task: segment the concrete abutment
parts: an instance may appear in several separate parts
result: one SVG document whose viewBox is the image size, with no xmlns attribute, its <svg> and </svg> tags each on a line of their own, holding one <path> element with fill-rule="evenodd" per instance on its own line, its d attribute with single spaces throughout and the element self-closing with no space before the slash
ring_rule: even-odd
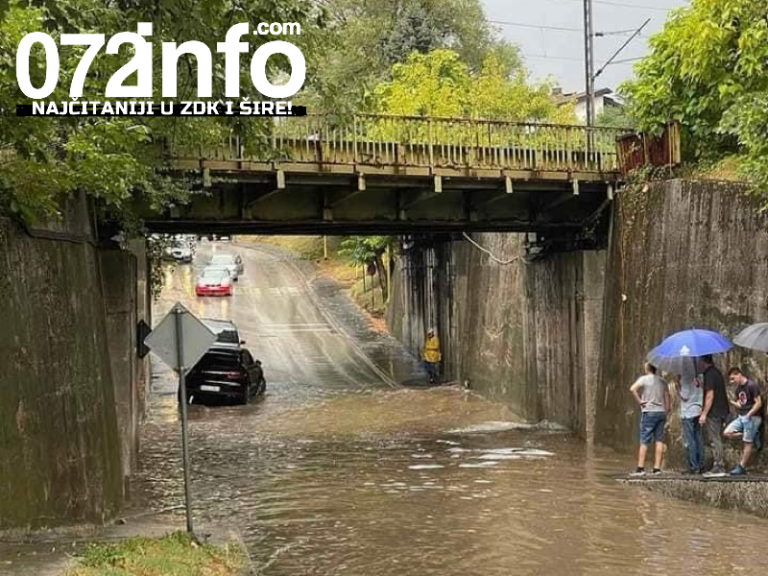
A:
<svg viewBox="0 0 768 576">
<path fill-rule="evenodd" d="M 533 422 L 544 420 L 559 423 L 596 442 L 624 451 L 634 449 L 639 415 L 627 389 L 641 371 L 646 353 L 666 335 L 689 326 L 712 328 L 732 337 L 742 328 L 768 318 L 768 236 L 765 219 L 741 186 L 730 183 L 675 180 L 655 183 L 644 189 L 626 189 L 616 195 L 607 249 L 553 254 L 543 260 L 525 263 L 522 234 L 478 234 L 472 238 L 502 260 L 519 259 L 509 265 L 500 265 L 466 241 L 416 245 L 405 251 L 394 277 L 394 292 L 387 318 L 391 330 L 415 354 L 419 353 L 427 323 L 436 325 L 442 338 L 445 380 L 471 381 L 472 388 L 481 394 L 504 401 L 524 419 Z M 716 359 L 721 369 L 740 364 L 755 378 L 764 381 L 765 360 L 747 350 L 739 348 Z M 672 452 L 679 452 L 679 420 L 675 406 L 671 439 Z"/>
<path fill-rule="evenodd" d="M 62 220 L 28 231 L 8 219 L 0 219 L 0 262 L 2 266 L 0 313 L 6 328 L 0 331 L 0 530 L 40 528 L 79 523 L 99 523 L 113 516 L 121 508 L 138 449 L 138 424 L 141 417 L 147 379 L 147 363 L 136 356 L 135 323 L 149 312 L 146 290 L 146 261 L 142 263 L 143 243 L 132 247 L 139 256 L 123 250 L 101 248 L 96 244 L 84 200 L 70 203 Z"/>
</svg>

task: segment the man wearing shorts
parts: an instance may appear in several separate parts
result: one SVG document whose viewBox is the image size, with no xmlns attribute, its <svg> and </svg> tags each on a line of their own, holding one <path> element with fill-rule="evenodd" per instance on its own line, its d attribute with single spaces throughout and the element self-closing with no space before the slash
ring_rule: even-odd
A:
<svg viewBox="0 0 768 576">
<path fill-rule="evenodd" d="M 729 380 L 734 387 L 735 401 L 731 400 L 730 404 L 737 409 L 738 418 L 729 424 L 724 431 L 725 437 L 732 440 L 739 439 L 743 441 L 743 449 L 741 461 L 729 472 L 733 477 L 747 474 L 747 468 L 756 444 L 759 440 L 758 431 L 762 421 L 762 401 L 759 388 L 755 383 L 747 379 L 739 368 L 734 367 L 729 370 Z"/>
<path fill-rule="evenodd" d="M 666 419 L 666 415 L 670 406 L 670 398 L 667 383 L 656 374 L 657 368 L 650 364 L 645 364 L 645 375 L 639 378 L 630 388 L 630 392 L 641 409 L 640 443 L 637 468 L 630 476 L 645 476 L 645 461 L 649 446 L 652 441 L 655 445 L 653 475 L 661 474 L 661 469 L 664 446 L 663 442 Z"/>
</svg>

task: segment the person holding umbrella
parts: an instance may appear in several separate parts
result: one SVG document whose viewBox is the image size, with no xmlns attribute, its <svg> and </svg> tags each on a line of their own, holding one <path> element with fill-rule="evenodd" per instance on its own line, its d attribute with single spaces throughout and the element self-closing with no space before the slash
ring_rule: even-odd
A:
<svg viewBox="0 0 768 576">
<path fill-rule="evenodd" d="M 663 369 L 678 374 L 682 374 L 682 366 L 687 362 L 691 362 L 695 356 L 699 358 L 698 365 L 703 374 L 698 378 L 704 387 L 704 405 L 698 420 L 701 427 L 707 426 L 708 438 L 713 450 L 714 458 L 714 466 L 707 475 L 725 475 L 721 432 L 729 411 L 723 376 L 713 364 L 712 354 L 727 352 L 732 348 L 731 342 L 715 331 L 700 329 L 688 329 L 676 333 L 668 337 L 648 354 L 648 360 Z"/>
<path fill-rule="evenodd" d="M 676 389 L 680 400 L 683 443 L 686 452 L 687 470 L 682 474 L 701 474 L 703 466 L 703 444 L 702 431 L 699 421 L 703 404 L 703 390 L 700 382 L 697 377 L 696 360 L 691 358 L 683 362 L 680 368 L 680 375 Z"/>
<path fill-rule="evenodd" d="M 699 360 L 699 365 L 704 391 L 704 405 L 699 421 L 700 425 L 706 429 L 708 439 L 713 455 L 713 467 L 704 475 L 709 476 L 720 476 L 725 475 L 725 469 L 724 452 L 722 440 L 722 433 L 730 412 L 729 404 L 723 376 L 719 369 L 714 365 L 712 355 L 704 355 Z"/>
</svg>

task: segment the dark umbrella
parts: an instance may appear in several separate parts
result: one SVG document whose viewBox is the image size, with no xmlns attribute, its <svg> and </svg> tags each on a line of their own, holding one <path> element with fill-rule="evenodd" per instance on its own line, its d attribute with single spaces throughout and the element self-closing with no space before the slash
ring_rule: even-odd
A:
<svg viewBox="0 0 768 576">
<path fill-rule="evenodd" d="M 768 352 L 768 323 L 759 323 L 750 326 L 741 331 L 734 339 L 734 343 L 742 347 L 763 352 Z"/>
</svg>

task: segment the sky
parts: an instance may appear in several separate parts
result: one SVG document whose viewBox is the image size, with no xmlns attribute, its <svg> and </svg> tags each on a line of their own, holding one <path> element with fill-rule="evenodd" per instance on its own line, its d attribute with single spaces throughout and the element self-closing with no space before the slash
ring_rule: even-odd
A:
<svg viewBox="0 0 768 576">
<path fill-rule="evenodd" d="M 583 0 L 482 0 L 488 19 L 495 22 L 501 35 L 519 46 L 533 79 L 553 78 L 566 92 L 583 91 L 585 86 L 583 24 Z M 646 19 L 651 18 L 651 22 L 643 29 L 642 36 L 633 40 L 615 60 L 626 60 L 640 57 L 648 53 L 647 37 L 662 28 L 669 10 L 688 4 L 687 0 L 593 0 L 595 33 L 634 30 L 640 27 Z M 596 70 L 600 68 L 632 34 L 624 33 L 595 39 Z M 608 66 L 596 81 L 596 88 L 615 88 L 624 80 L 632 76 L 632 61 Z M 579 31 L 569 31 L 538 28 L 540 26 L 574 29 Z M 515 23 L 523 26 L 499 24 L 499 22 Z"/>
</svg>

